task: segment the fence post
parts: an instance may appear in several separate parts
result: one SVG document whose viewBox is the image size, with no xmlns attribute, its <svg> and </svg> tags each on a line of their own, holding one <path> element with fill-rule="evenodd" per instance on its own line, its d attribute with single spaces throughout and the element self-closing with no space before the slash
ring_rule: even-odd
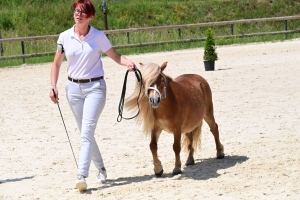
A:
<svg viewBox="0 0 300 200">
<path fill-rule="evenodd" d="M 234 35 L 234 25 L 232 23 L 230 26 L 231 31 L 231 35 Z"/>
<path fill-rule="evenodd" d="M 181 39 L 181 29 L 179 27 L 178 31 L 179 39 Z"/>
<path fill-rule="evenodd" d="M 24 41 L 21 41 L 22 55 L 26 54 L 25 53 Z M 25 63 L 25 58 L 23 58 L 23 63 Z"/>
<path fill-rule="evenodd" d="M 130 44 L 130 37 L 129 32 L 126 33 L 127 37 L 127 43 Z"/>
<path fill-rule="evenodd" d="M 288 29 L 288 25 L 287 20 L 284 20 L 284 28 L 286 32 Z M 285 34 L 286 38 L 287 40 L 287 34 Z"/>
<path fill-rule="evenodd" d="M 103 10 L 104 20 L 104 24 L 105 30 L 108 30 L 107 15 L 108 11 L 107 10 L 106 1 L 104 0 L 103 1 L 101 5 Z M 108 37 L 108 34 L 105 35 Z"/>
<path fill-rule="evenodd" d="M 4 52 L 3 47 L 1 41 L 0 43 L 0 56 L 4 56 Z M 2 39 L 1 32 L 0 30 L 0 39 Z"/>
</svg>

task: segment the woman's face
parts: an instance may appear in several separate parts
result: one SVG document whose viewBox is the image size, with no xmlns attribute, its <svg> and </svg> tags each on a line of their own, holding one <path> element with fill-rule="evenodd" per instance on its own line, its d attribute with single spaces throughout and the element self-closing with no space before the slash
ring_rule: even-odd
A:
<svg viewBox="0 0 300 200">
<path fill-rule="evenodd" d="M 82 24 L 89 23 L 89 22 L 93 17 L 94 16 L 88 17 L 87 16 L 87 15 L 84 10 L 81 9 L 80 6 L 77 6 L 74 10 L 73 12 L 75 13 L 73 15 L 75 23 L 78 24 Z"/>
</svg>

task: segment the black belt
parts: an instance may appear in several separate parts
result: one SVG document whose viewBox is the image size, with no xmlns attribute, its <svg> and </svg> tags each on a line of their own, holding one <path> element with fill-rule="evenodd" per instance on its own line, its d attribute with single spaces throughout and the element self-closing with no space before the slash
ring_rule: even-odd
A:
<svg viewBox="0 0 300 200">
<path fill-rule="evenodd" d="M 80 83 L 86 83 L 96 81 L 103 79 L 103 76 L 100 76 L 102 77 L 98 77 L 89 79 L 73 79 L 69 77 L 68 76 L 68 80 L 73 82 Z"/>
</svg>

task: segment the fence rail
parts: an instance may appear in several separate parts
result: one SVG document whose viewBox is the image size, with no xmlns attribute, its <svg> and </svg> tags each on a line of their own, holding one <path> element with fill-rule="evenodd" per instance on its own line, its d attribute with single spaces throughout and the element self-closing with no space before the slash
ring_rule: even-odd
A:
<svg viewBox="0 0 300 200">
<path fill-rule="evenodd" d="M 288 30 L 288 20 L 293 20 L 300 19 L 300 15 L 296 16 L 290 16 L 267 18 L 249 19 L 228 21 L 216 22 L 203 23 L 191 24 L 180 25 L 164 26 L 154 27 L 136 28 L 113 30 L 106 30 L 102 31 L 107 35 L 112 34 L 118 34 L 125 33 L 127 34 L 128 42 L 129 44 L 129 33 L 136 32 L 154 31 L 165 30 L 177 29 L 180 35 L 180 30 L 183 29 L 203 27 L 219 26 L 226 25 L 230 25 L 231 31 L 231 35 L 220 36 L 216 38 L 228 38 L 261 36 L 268 35 L 289 34 L 300 33 L 300 30 Z M 269 22 L 272 21 L 283 21 L 284 25 L 284 31 L 269 32 L 265 32 L 246 34 L 242 34 L 234 35 L 234 25 L 237 24 L 251 23 L 262 22 Z M 122 45 L 115 45 L 114 48 L 140 47 L 154 45 L 176 43 L 185 43 L 199 41 L 204 41 L 206 38 L 193 38 L 191 39 L 187 39 L 175 40 L 156 42 L 143 43 Z M 40 40 L 51 39 L 55 39 L 59 37 L 59 35 L 47 35 L 43 36 L 38 36 L 26 37 L 12 38 L 0 39 L 0 47 L 2 47 L 2 43 L 19 42 L 21 41 L 22 48 L 24 48 L 24 41 Z M 9 56 L 0 56 L 0 60 L 12 59 L 16 59 L 34 57 L 53 55 L 56 53 L 54 52 L 45 52 L 43 53 L 25 54 Z M 24 49 L 21 50 L 24 52 Z"/>
</svg>

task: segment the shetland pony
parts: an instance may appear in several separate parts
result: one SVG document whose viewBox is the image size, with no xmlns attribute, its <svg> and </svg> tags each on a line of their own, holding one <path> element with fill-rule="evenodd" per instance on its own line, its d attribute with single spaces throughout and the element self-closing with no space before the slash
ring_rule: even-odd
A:
<svg viewBox="0 0 300 200">
<path fill-rule="evenodd" d="M 140 63 L 139 69 L 142 75 L 142 86 L 137 82 L 134 93 L 125 100 L 125 108 L 130 111 L 137 112 L 138 107 L 136 102 L 138 101 L 140 112 L 136 119 L 139 124 L 143 125 L 144 132 L 151 135 L 150 149 L 153 157 L 154 171 L 156 176 L 161 176 L 163 173 L 163 168 L 157 153 L 158 147 L 157 143 L 162 130 L 173 134 L 174 138 L 173 148 L 175 155 L 175 166 L 173 170 L 173 175 L 181 174 L 181 161 L 180 157 L 181 145 L 186 148 L 188 155 L 185 165 L 195 165 L 193 154 L 201 142 L 201 129 L 203 118 L 209 126 L 214 137 L 217 151 L 216 155 L 218 159 L 224 158 L 224 148 L 220 141 L 218 127 L 214 117 L 213 110 L 212 93 L 209 85 L 205 79 L 198 75 L 194 74 L 184 74 L 173 79 L 165 74 L 163 72 L 167 65 L 167 61 L 160 66 L 156 64 L 152 63 L 144 65 Z M 142 95 L 139 94 L 141 88 Z"/>
</svg>

